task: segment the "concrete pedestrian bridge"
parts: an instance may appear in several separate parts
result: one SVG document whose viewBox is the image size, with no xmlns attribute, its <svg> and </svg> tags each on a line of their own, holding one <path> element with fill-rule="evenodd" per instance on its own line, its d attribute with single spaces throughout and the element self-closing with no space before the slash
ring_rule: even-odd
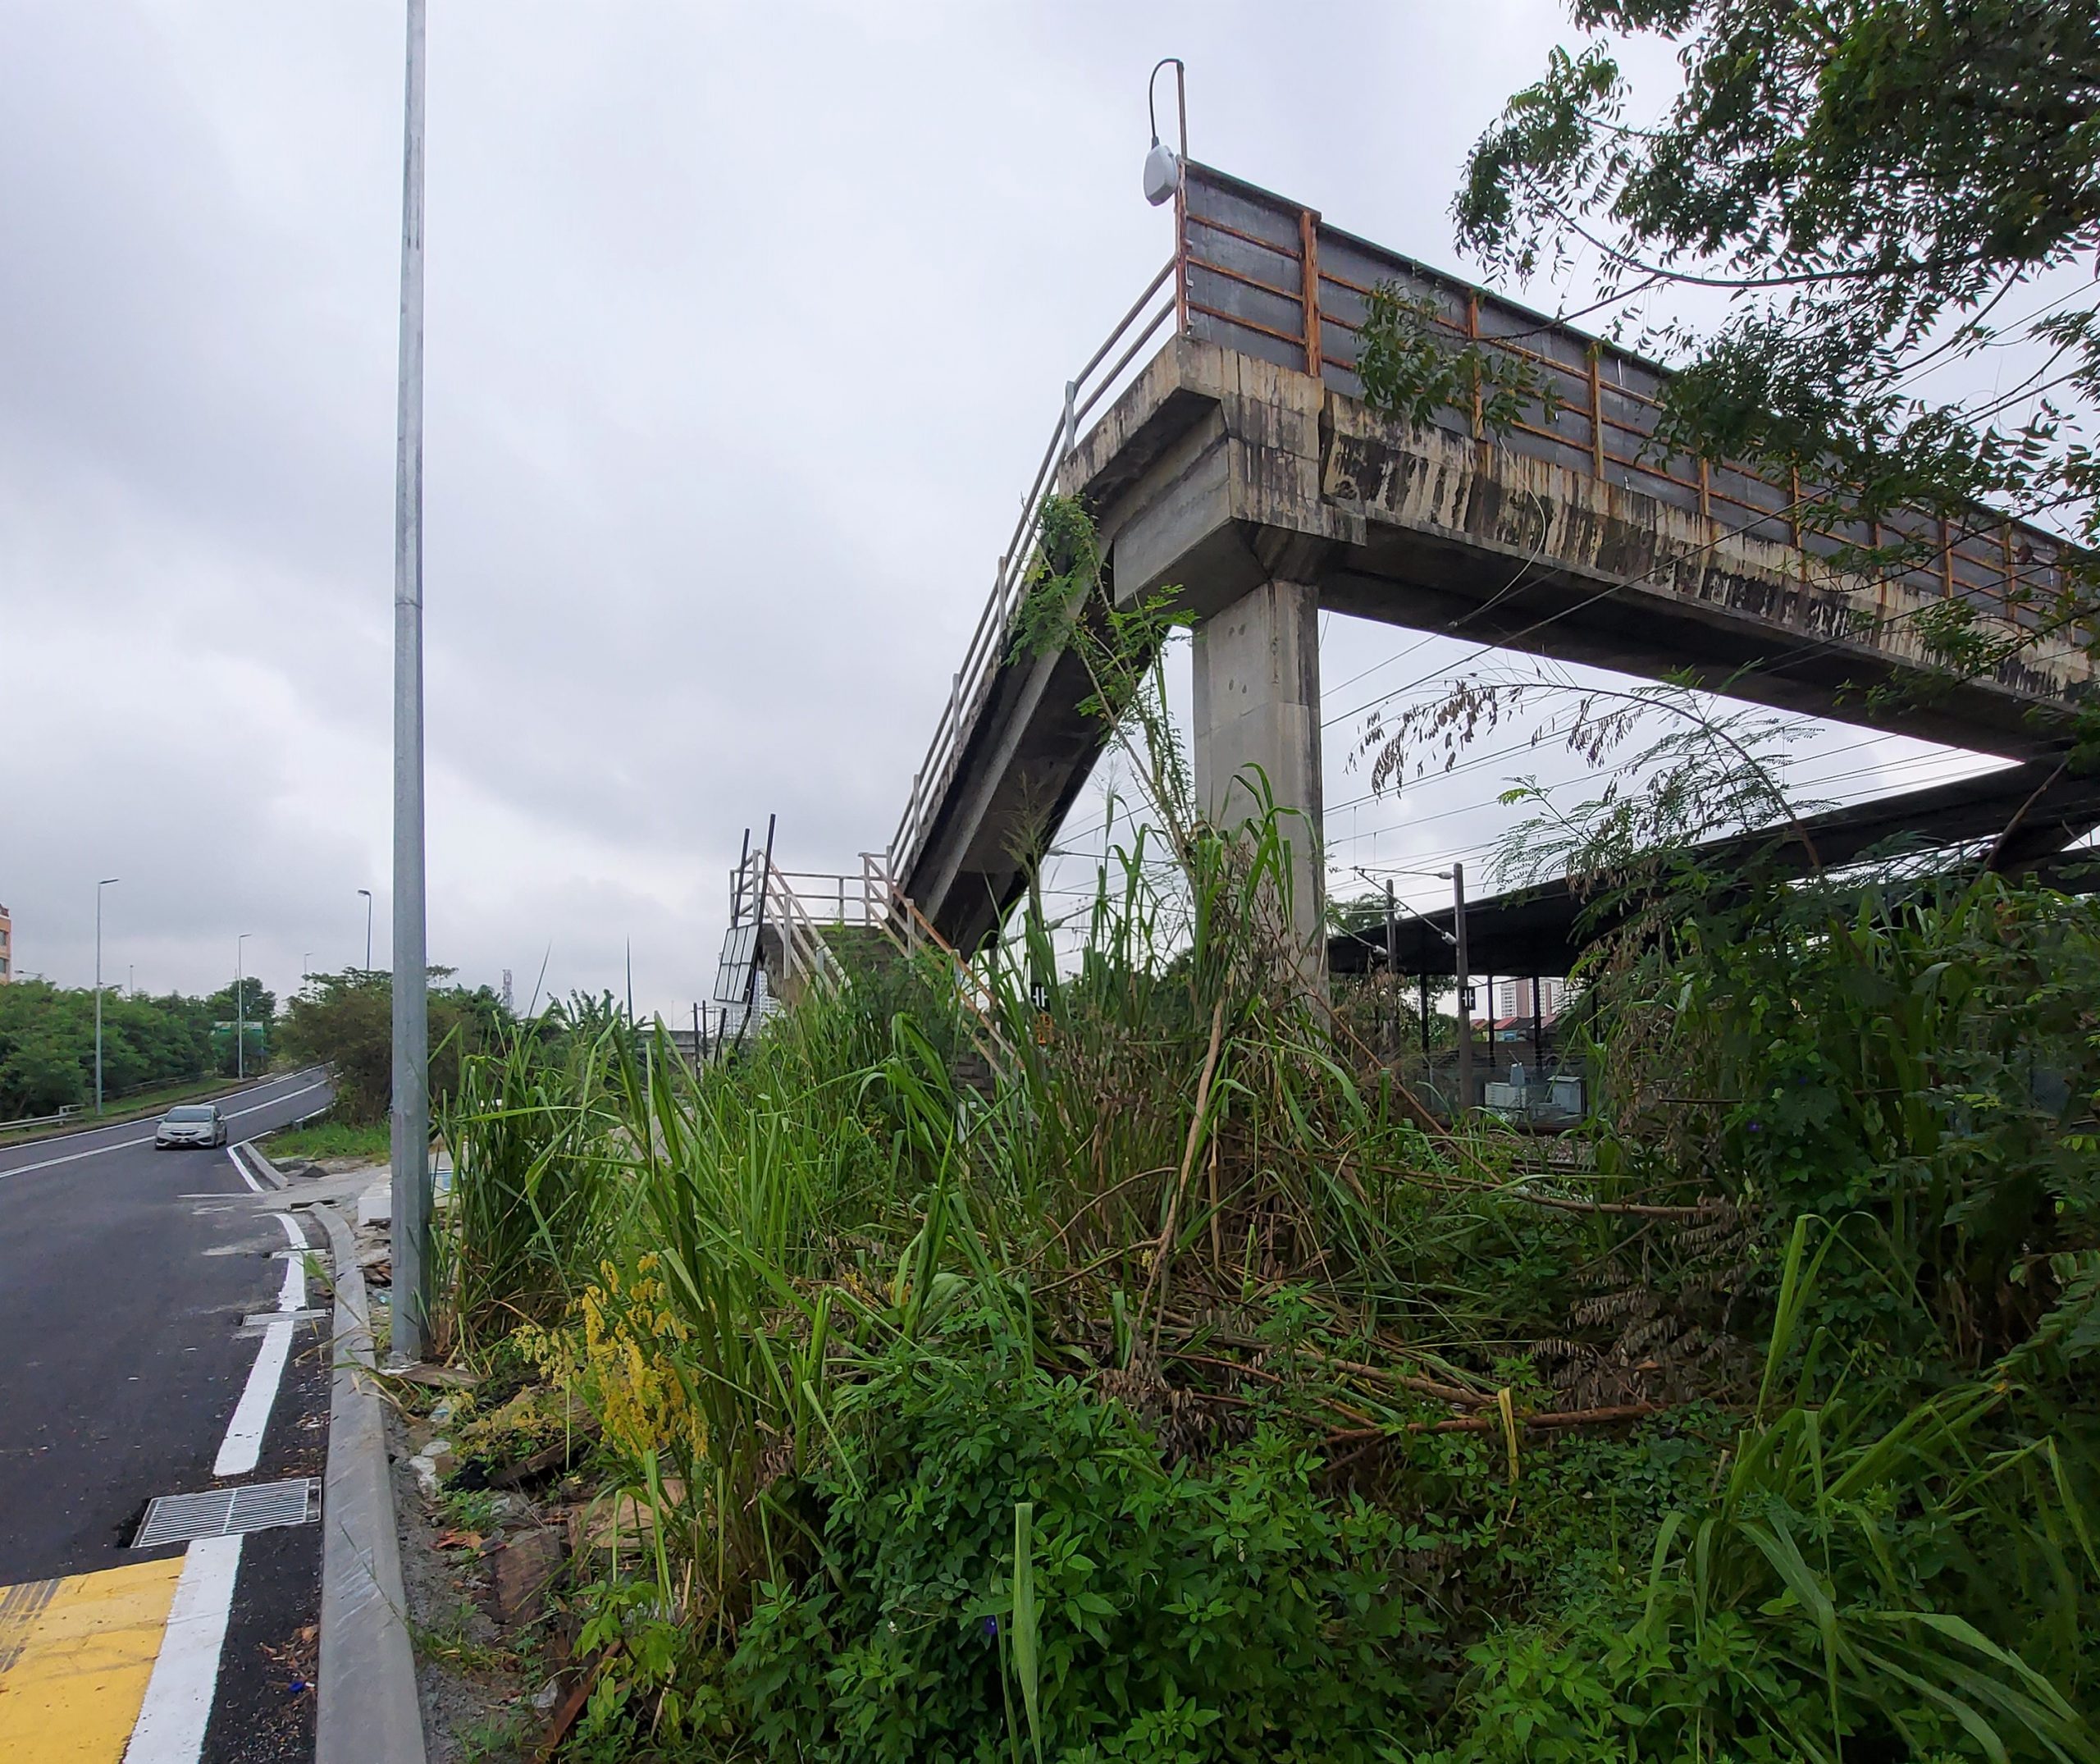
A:
<svg viewBox="0 0 2100 1764">
<path fill-rule="evenodd" d="M 1091 686 L 1071 654 L 1014 656 L 1011 634 L 1043 497 L 1080 497 L 1096 519 L 1119 602 L 1171 586 L 1198 619 L 1194 642 L 1196 791 L 1208 813 L 1230 823 L 1253 811 L 1242 769 L 1259 765 L 1278 802 L 1320 825 L 1318 615 L 1324 610 L 1655 678 L 1680 672 L 1737 697 L 2030 761 L 2061 749 L 2070 706 L 2092 687 L 2092 660 L 2073 639 L 2045 637 L 1987 679 L 1941 676 L 1920 635 L 1919 615 L 1952 598 L 1967 602 L 1984 631 L 2038 633 L 2068 547 L 2057 537 L 1988 514 L 1812 529 L 1798 515 L 1815 487 L 1664 452 L 1652 441 L 1664 371 L 1626 352 L 1328 226 L 1316 212 L 1193 162 L 1176 199 L 1174 256 L 1075 382 L 888 852 L 889 880 L 943 938 L 966 953 L 995 928 L 1086 780 L 1106 733 L 1080 706 Z M 1447 408 L 1422 428 L 1381 419 L 1363 403 L 1358 339 L 1374 290 L 1431 303 L 1442 333 L 1522 361 L 1552 395 L 1492 435 L 1473 409 Z M 1917 543 L 1918 566 L 1872 577 L 1840 571 L 1835 555 L 1895 537 Z M 1317 943 L 1319 866 L 1303 852 L 1298 912 Z M 1932 687 L 1875 711 L 1869 692 L 1889 685 Z"/>
</svg>

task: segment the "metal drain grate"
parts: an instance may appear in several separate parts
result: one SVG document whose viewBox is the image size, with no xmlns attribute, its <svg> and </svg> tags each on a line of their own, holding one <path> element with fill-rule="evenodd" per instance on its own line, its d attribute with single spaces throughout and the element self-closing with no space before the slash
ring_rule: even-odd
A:
<svg viewBox="0 0 2100 1764">
<path fill-rule="evenodd" d="M 309 1478 L 155 1498 L 150 1504 L 132 1547 L 140 1548 L 309 1523 L 319 1517 L 320 1488 L 319 1479 Z"/>
</svg>

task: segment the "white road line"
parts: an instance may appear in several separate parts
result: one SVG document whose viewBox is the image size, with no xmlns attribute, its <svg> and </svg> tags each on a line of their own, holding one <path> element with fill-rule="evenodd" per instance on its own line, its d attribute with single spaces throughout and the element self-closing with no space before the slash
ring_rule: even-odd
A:
<svg viewBox="0 0 2100 1764">
<path fill-rule="evenodd" d="M 244 1109 L 229 1112 L 227 1118 L 242 1118 L 326 1087 L 327 1081 L 322 1078 L 298 1090 L 272 1097 L 267 1101 Z"/>
<path fill-rule="evenodd" d="M 260 1192 L 262 1186 L 249 1171 L 239 1154 L 240 1148 L 239 1145 L 231 1145 L 226 1148 L 229 1158 L 249 1189 L 254 1192 Z"/>
<path fill-rule="evenodd" d="M 247 1474 L 256 1468 L 267 1425 L 288 1357 L 295 1322 L 290 1318 L 266 1325 L 263 1340 L 213 1465 L 215 1478 Z M 308 1246 L 299 1225 L 286 1213 L 272 1213 L 292 1242 L 295 1253 L 288 1259 L 278 1307 L 280 1313 L 295 1311 L 304 1307 L 305 1291 L 303 1254 Z"/>
<path fill-rule="evenodd" d="M 153 1143 L 153 1135 L 144 1136 L 0 1171 L 0 1178 L 35 1172 L 117 1150 Z M 242 1117 L 277 1107 L 283 1103 L 326 1087 L 326 1080 L 320 1080 L 293 1091 L 271 1097 L 268 1100 L 243 1110 L 227 1112 L 228 1119 Z"/>
<path fill-rule="evenodd" d="M 242 1538 L 235 1535 L 195 1540 L 189 1545 L 140 1711 L 124 1756 L 124 1764 L 198 1764 L 212 1710 L 241 1551 Z"/>
<path fill-rule="evenodd" d="M 288 1233 L 293 1239 L 295 1249 L 301 1252 L 287 1259 L 278 1305 L 279 1311 L 295 1312 L 306 1307 L 306 1291 L 304 1251 L 308 1248 L 297 1225 L 285 1214 L 272 1214 L 286 1227 Z"/>
</svg>

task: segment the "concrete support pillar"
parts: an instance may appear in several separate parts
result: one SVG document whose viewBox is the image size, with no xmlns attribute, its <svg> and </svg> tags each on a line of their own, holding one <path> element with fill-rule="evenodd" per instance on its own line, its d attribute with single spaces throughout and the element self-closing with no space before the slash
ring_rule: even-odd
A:
<svg viewBox="0 0 2100 1764">
<path fill-rule="evenodd" d="M 1300 964 L 1310 981 L 1324 985 L 1326 953 L 1322 924 L 1324 903 L 1317 596 L 1309 585 L 1272 580 L 1197 624 L 1193 643 L 1194 779 L 1198 808 L 1219 828 L 1230 829 L 1261 811 L 1260 785 L 1249 768 L 1258 767 L 1280 811 L 1280 831 L 1293 848 L 1292 921 L 1301 943 Z"/>
</svg>

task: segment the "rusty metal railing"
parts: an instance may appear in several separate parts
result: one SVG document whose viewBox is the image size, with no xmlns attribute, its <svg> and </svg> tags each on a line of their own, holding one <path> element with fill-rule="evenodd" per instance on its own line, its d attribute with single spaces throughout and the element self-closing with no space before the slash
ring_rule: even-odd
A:
<svg viewBox="0 0 2100 1764">
<path fill-rule="evenodd" d="M 771 864 L 763 852 L 753 851 L 731 871 L 732 899 L 740 903 L 765 902 L 762 922 L 775 929 L 783 951 L 783 992 L 792 997 L 793 985 L 806 980 L 829 991 L 840 985 L 843 973 L 825 941 L 825 930 L 839 928 L 875 930 L 906 958 L 935 951 L 953 973 L 958 1000 L 969 1014 L 971 1038 L 995 1068 L 1008 1064 L 1011 1053 L 998 1026 L 998 1006 L 993 988 L 895 884 L 885 854 L 864 853 L 858 875 L 788 871 Z"/>
<path fill-rule="evenodd" d="M 1502 297 L 1326 224 L 1318 212 L 1208 167 L 1190 164 L 1184 174 L 1178 245 L 1188 332 L 1229 349 L 1319 377 L 1338 393 L 1361 398 L 1360 336 L 1375 292 L 1386 289 L 1426 304 L 1441 334 L 1523 363 L 1542 394 L 1491 436 L 1483 426 L 1481 397 L 1438 414 L 1437 427 L 1655 497 L 1708 522 L 1710 538 L 1740 533 L 1792 545 L 1799 554 L 1804 583 L 1819 561 L 1845 549 L 1904 545 L 1924 560 L 1889 576 L 1930 596 L 1965 598 L 1981 616 L 2033 629 L 2044 619 L 2041 606 L 2061 587 L 2060 537 L 1980 509 L 1961 520 L 1902 510 L 1879 524 L 1864 519 L 1815 528 L 1801 519 L 1805 505 L 1836 501 L 1828 487 L 1793 478 L 1780 483 L 1737 464 L 1667 453 L 1655 440 L 1669 370 Z"/>
</svg>

